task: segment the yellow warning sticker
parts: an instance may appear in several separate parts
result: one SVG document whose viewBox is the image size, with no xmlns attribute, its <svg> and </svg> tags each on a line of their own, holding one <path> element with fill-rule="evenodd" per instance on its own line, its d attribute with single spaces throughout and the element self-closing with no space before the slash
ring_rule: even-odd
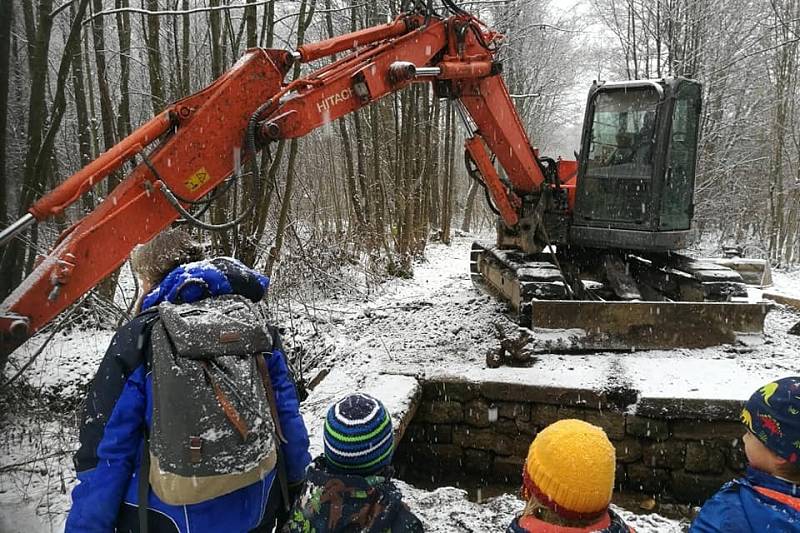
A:
<svg viewBox="0 0 800 533">
<path fill-rule="evenodd" d="M 191 192 L 193 192 L 199 188 L 208 181 L 211 177 L 205 169 L 206 168 L 202 168 L 197 171 L 185 181 L 185 185 L 187 189 Z"/>
</svg>

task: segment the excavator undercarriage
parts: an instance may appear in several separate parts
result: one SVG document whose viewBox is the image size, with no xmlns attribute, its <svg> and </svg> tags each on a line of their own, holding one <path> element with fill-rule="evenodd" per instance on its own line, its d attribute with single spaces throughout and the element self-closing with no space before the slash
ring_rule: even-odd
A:
<svg viewBox="0 0 800 533">
<path fill-rule="evenodd" d="M 559 346 L 549 342 L 542 349 L 575 351 L 697 348 L 734 343 L 741 335 L 761 334 L 769 304 L 746 302 L 747 288 L 737 271 L 706 261 L 698 261 L 679 254 L 636 255 L 606 250 L 590 250 L 529 254 L 513 249 L 502 249 L 492 244 L 476 242 L 471 246 L 470 269 L 475 284 L 507 302 L 522 326 L 537 330 L 563 330 L 565 340 Z"/>
</svg>

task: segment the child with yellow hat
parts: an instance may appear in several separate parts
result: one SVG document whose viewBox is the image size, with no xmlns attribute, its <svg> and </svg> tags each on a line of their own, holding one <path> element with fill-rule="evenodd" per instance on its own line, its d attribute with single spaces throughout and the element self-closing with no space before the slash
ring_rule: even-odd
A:
<svg viewBox="0 0 800 533">
<path fill-rule="evenodd" d="M 613 490 L 616 464 L 615 449 L 602 429 L 581 420 L 565 419 L 552 424 L 539 433 L 531 444 L 523 471 L 522 494 L 527 503 L 522 514 L 514 519 L 507 529 L 507 533 L 581 533 L 585 532 L 628 533 L 633 531 L 609 506 Z"/>
</svg>

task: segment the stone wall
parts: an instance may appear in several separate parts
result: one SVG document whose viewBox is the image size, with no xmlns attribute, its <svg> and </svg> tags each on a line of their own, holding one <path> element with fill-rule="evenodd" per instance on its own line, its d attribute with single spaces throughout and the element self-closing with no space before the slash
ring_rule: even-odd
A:
<svg viewBox="0 0 800 533">
<path fill-rule="evenodd" d="M 554 421 L 565 418 L 578 418 L 602 427 L 617 449 L 617 487 L 687 503 L 700 503 L 743 470 L 745 459 L 741 442 L 743 427 L 738 421 L 740 402 L 660 399 L 643 399 L 622 391 L 599 393 L 583 390 L 485 382 L 478 383 L 450 380 L 423 382 L 422 401 L 398 448 L 395 463 L 402 474 L 409 471 L 445 482 L 469 477 L 483 483 L 505 483 L 519 486 L 522 466 L 530 443 L 537 432 Z"/>
</svg>

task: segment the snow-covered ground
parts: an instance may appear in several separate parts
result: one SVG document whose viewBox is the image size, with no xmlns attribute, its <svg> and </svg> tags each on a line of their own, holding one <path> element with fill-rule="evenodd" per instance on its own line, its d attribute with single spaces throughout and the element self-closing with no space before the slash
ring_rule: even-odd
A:
<svg viewBox="0 0 800 533">
<path fill-rule="evenodd" d="M 367 298 L 357 291 L 318 301 L 296 298 L 291 313 L 280 313 L 277 319 L 286 329 L 285 344 L 304 354 L 305 378 L 312 379 L 324 368 L 329 372 L 301 408 L 312 435 L 312 452 L 321 450 L 318 430 L 326 408 L 336 397 L 359 388 L 377 393 L 396 414 L 408 406 L 408 397 L 419 377 L 454 374 L 482 379 L 523 381 L 535 384 L 601 389 L 610 383 L 623 385 L 649 397 L 670 397 L 744 399 L 764 381 L 800 372 L 800 337 L 787 335 L 785 331 L 800 319 L 800 313 L 778 305 L 767 317 L 763 344 L 695 350 L 652 351 L 582 355 L 542 354 L 532 368 L 485 368 L 486 351 L 496 347 L 494 324 L 511 325 L 502 305 L 474 288 L 469 277 L 468 260 L 471 237 L 457 237 L 451 246 L 431 244 L 425 262 L 416 265 L 413 280 L 392 279 Z M 55 421 L 31 427 L 28 416 L 6 414 L 0 446 L 0 531 L 61 531 L 75 478 L 69 455 L 77 442 L 74 421 L 54 416 Z M 57 335 L 25 375 L 32 388 L 75 401 L 93 374 L 113 332 L 103 330 L 86 330 Z M 431 531 L 501 531 L 522 503 L 508 494 L 481 504 L 468 501 L 463 491 L 450 487 L 428 492 L 400 483 L 404 491 Z M 640 533 L 681 531 L 682 525 L 655 515 L 637 516 L 623 511 Z M 800 270 L 792 273 L 774 272 L 775 290 L 800 297 Z M 12 363 L 18 366 L 28 360 L 38 342 L 34 341 L 16 353 Z"/>
</svg>

